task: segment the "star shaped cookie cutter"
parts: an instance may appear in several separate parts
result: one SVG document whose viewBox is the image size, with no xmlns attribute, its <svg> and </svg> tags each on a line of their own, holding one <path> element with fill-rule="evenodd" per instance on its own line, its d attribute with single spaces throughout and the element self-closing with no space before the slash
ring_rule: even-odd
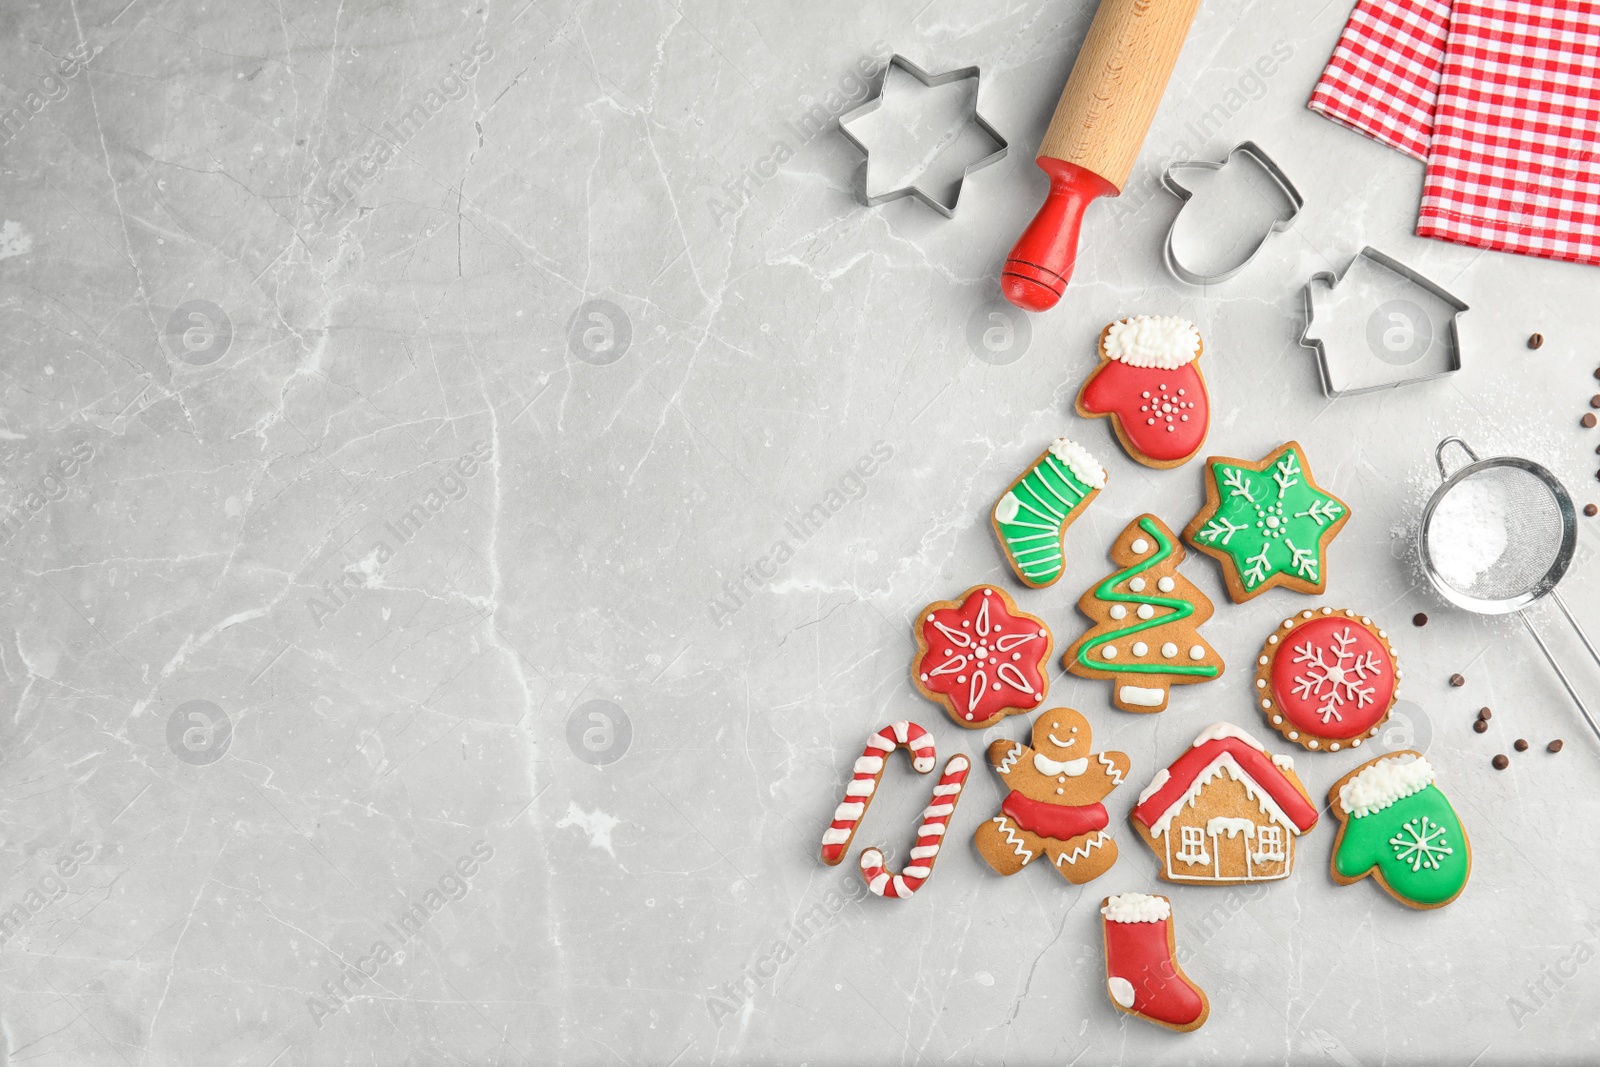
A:
<svg viewBox="0 0 1600 1067">
<path fill-rule="evenodd" d="M 863 187 L 863 198 L 866 206 L 876 206 L 908 196 L 917 200 L 948 218 L 953 218 L 965 180 L 971 174 L 1004 158 L 1008 152 L 1009 144 L 977 110 L 977 86 L 975 86 L 969 120 L 998 145 L 996 151 L 973 162 L 965 168 L 948 205 L 926 192 L 914 181 L 908 185 L 874 195 L 868 195 Z M 876 95 L 838 118 L 840 132 L 865 156 L 871 159 L 868 147 L 847 129 L 850 123 L 880 108 L 891 70 L 898 67 L 928 89 L 970 79 L 980 81 L 980 69 L 976 64 L 935 75 L 931 74 L 896 52 L 890 57 Z"/>
</svg>

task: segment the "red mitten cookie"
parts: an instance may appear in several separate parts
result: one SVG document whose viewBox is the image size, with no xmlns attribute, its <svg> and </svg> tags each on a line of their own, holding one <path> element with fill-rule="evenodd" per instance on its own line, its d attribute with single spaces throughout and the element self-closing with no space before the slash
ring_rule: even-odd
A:
<svg viewBox="0 0 1600 1067">
<path fill-rule="evenodd" d="M 1087 418 L 1111 417 L 1117 437 L 1132 459 L 1152 468 L 1172 468 L 1187 462 L 1202 448 L 1209 427 L 1209 399 L 1198 361 L 1204 346 L 1197 328 L 1187 320 L 1170 316 L 1138 316 L 1112 323 L 1103 330 L 1099 343 L 1101 363 L 1081 388 L 1076 404 L 1077 413 Z"/>
</svg>

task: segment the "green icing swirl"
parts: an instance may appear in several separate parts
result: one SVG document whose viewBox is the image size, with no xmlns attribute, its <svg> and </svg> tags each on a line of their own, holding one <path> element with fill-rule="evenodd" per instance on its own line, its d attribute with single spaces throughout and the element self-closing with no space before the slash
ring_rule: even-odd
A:
<svg viewBox="0 0 1600 1067">
<path fill-rule="evenodd" d="M 1220 671 L 1217 666 L 1167 663 L 1114 663 L 1092 657 L 1089 650 L 1151 629 L 1183 621 L 1194 614 L 1194 604 L 1175 598 L 1116 592 L 1114 586 L 1144 572 L 1168 559 L 1173 553 L 1174 544 L 1151 519 L 1145 518 L 1139 521 L 1140 528 L 1156 542 L 1159 550 L 1148 559 L 1125 570 L 1112 574 L 1095 588 L 1093 596 L 1103 601 L 1145 604 L 1173 609 L 1173 614 L 1156 616 L 1082 642 L 1076 656 L 1077 662 L 1086 668 L 1121 674 L 1150 674 L 1216 677 Z"/>
<path fill-rule="evenodd" d="M 1444 794 L 1433 784 L 1382 809 L 1363 816 L 1349 816 L 1334 857 L 1335 870 L 1344 878 L 1356 878 L 1376 867 L 1387 885 L 1398 895 L 1417 904 L 1434 905 L 1450 900 L 1464 887 L 1469 871 L 1469 849 L 1459 819 Z"/>
</svg>

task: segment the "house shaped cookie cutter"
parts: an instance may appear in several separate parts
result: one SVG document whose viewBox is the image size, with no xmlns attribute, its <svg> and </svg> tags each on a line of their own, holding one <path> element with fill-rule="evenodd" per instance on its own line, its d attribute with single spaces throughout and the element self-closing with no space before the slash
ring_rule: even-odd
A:
<svg viewBox="0 0 1600 1067">
<path fill-rule="evenodd" d="M 1299 344 L 1316 352 L 1323 391 L 1330 398 L 1377 391 L 1447 376 L 1461 369 L 1458 319 L 1470 306 L 1434 282 L 1395 259 L 1369 246 L 1363 247 L 1343 273 L 1321 272 L 1313 275 L 1302 291 L 1306 320 Z M 1375 307 L 1366 320 L 1366 353 L 1347 336 L 1330 347 L 1327 335 L 1337 332 L 1337 325 L 1320 322 L 1317 313 L 1317 293 L 1341 295 L 1357 285 L 1363 290 L 1381 287 L 1394 295 Z M 1428 326 L 1427 345 L 1411 359 L 1392 359 L 1383 357 L 1391 334 L 1415 342 L 1420 325 Z M 1400 295 L 1408 285 L 1440 302 L 1450 312 L 1442 329 L 1436 328 L 1424 310 Z"/>
<path fill-rule="evenodd" d="M 953 218 L 966 178 L 975 172 L 1004 158 L 1008 154 L 1009 144 L 977 110 L 977 85 L 975 85 L 970 120 L 998 146 L 994 152 L 975 161 L 965 168 L 948 205 L 938 200 L 913 182 L 906 186 L 869 196 L 863 187 L 862 195 L 866 206 L 876 206 L 908 196 L 917 200 L 948 218 Z M 865 157 L 870 158 L 870 150 L 847 128 L 850 123 L 880 108 L 891 70 L 897 66 L 925 87 L 932 88 L 970 79 L 980 82 L 980 69 L 975 64 L 936 75 L 931 74 L 896 52 L 890 58 L 875 95 L 837 119 L 840 131 Z"/>
<path fill-rule="evenodd" d="M 1222 161 L 1190 159 L 1174 161 L 1162 173 L 1161 184 L 1187 206 L 1195 192 L 1181 183 L 1176 176 L 1179 171 L 1189 169 L 1219 171 L 1229 166 L 1236 157 L 1243 157 L 1255 163 L 1282 195 L 1291 208 L 1287 215 L 1276 220 L 1235 265 L 1214 273 L 1203 273 L 1191 269 L 1181 261 L 1175 249 L 1175 237 L 1183 207 L 1179 211 L 1167 233 L 1163 256 L 1167 269 L 1178 280 L 1194 286 L 1203 286 L 1223 282 L 1235 276 L 1251 262 L 1274 234 L 1287 230 L 1304 206 L 1304 199 L 1287 175 L 1268 154 L 1253 141 L 1244 141 L 1233 147 Z"/>
</svg>

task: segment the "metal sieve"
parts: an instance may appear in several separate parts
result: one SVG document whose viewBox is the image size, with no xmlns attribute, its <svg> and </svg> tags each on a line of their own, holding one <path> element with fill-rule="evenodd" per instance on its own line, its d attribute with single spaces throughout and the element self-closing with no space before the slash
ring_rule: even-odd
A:
<svg viewBox="0 0 1600 1067">
<path fill-rule="evenodd" d="M 1442 480 L 1425 507 L 1417 534 L 1419 555 L 1428 578 L 1445 600 L 1470 611 L 1486 614 L 1517 613 L 1598 738 L 1600 726 L 1525 611 L 1526 606 L 1549 595 L 1599 664 L 1600 653 L 1555 589 L 1573 560 L 1577 537 L 1576 514 L 1569 494 L 1547 468 L 1522 458 L 1502 456 L 1483 460 L 1459 437 L 1448 437 L 1439 443 L 1435 456 Z M 1446 466 L 1445 451 L 1453 443 L 1472 461 L 1451 472 Z M 1486 518 L 1482 526 L 1454 521 L 1434 527 L 1442 506 L 1451 520 Z M 1482 565 L 1473 567 L 1472 554 L 1476 553 Z"/>
</svg>

